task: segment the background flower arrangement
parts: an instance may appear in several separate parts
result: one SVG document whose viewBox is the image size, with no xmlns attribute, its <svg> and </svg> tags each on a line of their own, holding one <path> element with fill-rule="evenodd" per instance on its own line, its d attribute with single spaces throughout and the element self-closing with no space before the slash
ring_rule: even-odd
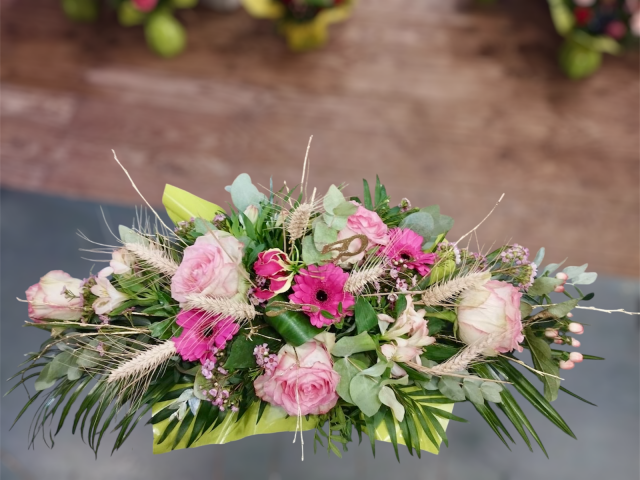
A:
<svg viewBox="0 0 640 480">
<path fill-rule="evenodd" d="M 469 248 L 477 226 L 454 243 L 445 239 L 454 222 L 436 207 L 414 208 L 406 198 L 393 208 L 379 179 L 372 192 L 365 179 L 362 196 L 344 197 L 343 188 L 332 185 L 323 197 L 308 189 L 305 172 L 299 186 L 260 191 L 244 173 L 228 188 L 234 205 L 227 214 L 220 207 L 167 184 L 163 202 L 176 228 L 140 217 L 137 228 L 119 227 L 119 247 L 101 245 L 94 251 L 110 254 L 109 265 L 83 281 L 52 270 L 26 291 L 31 326 L 52 332 L 39 351 L 28 355 L 15 388 L 35 377 L 35 391 L 16 420 L 32 405 L 38 404 L 30 433 L 32 446 L 39 434 L 51 444 L 76 402 L 80 403 L 72 428 L 88 435 L 89 446 L 97 452 L 104 434 L 112 427 L 119 432 L 113 450 L 120 447 L 143 416 L 151 410 L 155 452 L 230 441 L 261 433 L 314 430 L 314 443 L 340 456 L 355 432 L 368 435 L 375 454 L 375 439 L 406 446 L 410 453 L 438 452 L 441 440 L 447 443 L 447 421 L 465 421 L 451 413 L 455 402 L 469 401 L 504 443 L 513 440 L 494 409 L 501 410 L 530 448 L 533 440 L 546 452 L 534 429 L 510 391 L 512 387 L 562 431 L 574 434 L 551 404 L 560 390 L 586 401 L 563 387 L 558 374 L 593 356 L 551 348 L 560 345 L 579 347 L 583 326 L 573 320 L 572 311 L 593 297 L 578 286 L 592 284 L 598 276 L 582 267 L 568 267 L 554 275 L 561 264 L 542 267 L 544 248 L 531 261 L 526 247 L 507 244 L 485 254 Z M 522 374 L 521 367 L 534 372 L 543 385 L 543 394 Z M 532 366 L 512 355 L 528 349 Z M 567 301 L 552 302 L 551 292 L 565 294 Z"/>
<path fill-rule="evenodd" d="M 595 72 L 600 67 L 603 53 L 618 54 L 630 47 L 637 47 L 640 34 L 640 3 L 636 0 L 549 0 L 550 10 L 556 30 L 566 39 L 559 53 L 559 59 L 562 70 L 571 78 L 583 78 Z"/>
</svg>

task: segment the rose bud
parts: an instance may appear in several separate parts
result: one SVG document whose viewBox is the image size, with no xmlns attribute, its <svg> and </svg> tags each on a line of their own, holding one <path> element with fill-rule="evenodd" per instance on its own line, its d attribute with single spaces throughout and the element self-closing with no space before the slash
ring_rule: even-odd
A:
<svg viewBox="0 0 640 480">
<path fill-rule="evenodd" d="M 563 272 L 558 272 L 555 277 L 558 279 L 563 281 L 564 284 L 568 278 L 569 278 L 567 274 Z"/>
<path fill-rule="evenodd" d="M 584 331 L 584 327 L 580 324 L 581 323 L 571 322 L 568 327 L 569 331 L 575 334 L 582 334 Z"/>
<path fill-rule="evenodd" d="M 554 344 L 564 344 L 564 341 L 560 338 L 558 338 L 554 340 Z"/>
<path fill-rule="evenodd" d="M 566 314 L 566 317 L 571 318 L 573 317 L 573 314 L 570 312 Z"/>
<path fill-rule="evenodd" d="M 559 285 L 554 288 L 554 292 L 561 293 L 563 293 L 565 291 L 565 287 L 563 285 Z"/>
<path fill-rule="evenodd" d="M 567 370 L 573 369 L 575 366 L 574 362 L 570 360 L 565 361 L 561 360 L 559 363 L 559 365 L 560 369 Z"/>
<path fill-rule="evenodd" d="M 569 360 L 575 363 L 579 363 L 583 361 L 583 356 L 581 353 L 577 352 L 571 352 L 569 356 Z"/>
<path fill-rule="evenodd" d="M 571 338 L 571 343 L 570 345 L 574 347 L 579 347 L 581 346 L 581 342 L 575 338 Z"/>
</svg>

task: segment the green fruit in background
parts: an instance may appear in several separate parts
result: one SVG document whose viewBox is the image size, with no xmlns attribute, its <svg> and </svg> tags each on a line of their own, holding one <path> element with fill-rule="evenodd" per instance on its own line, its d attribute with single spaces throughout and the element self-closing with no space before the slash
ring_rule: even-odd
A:
<svg viewBox="0 0 640 480">
<path fill-rule="evenodd" d="M 166 57 L 171 57 L 177 55 L 184 49 L 186 42 L 186 34 L 183 27 L 169 12 L 163 11 L 158 11 L 150 15 L 145 27 L 145 34 L 147 42 L 150 48 L 160 55 Z"/>
<path fill-rule="evenodd" d="M 183 8 L 191 8 L 195 7 L 198 3 L 198 0 L 171 0 L 171 5 L 176 8 L 182 9 Z"/>
<path fill-rule="evenodd" d="M 99 6 L 97 0 L 62 0 L 62 7 L 65 14 L 72 20 L 82 22 L 90 22 L 96 20 L 99 12 Z"/>
<path fill-rule="evenodd" d="M 588 76 L 597 70 L 601 64 L 602 56 L 600 52 L 588 48 L 580 44 L 567 39 L 560 49 L 559 60 L 561 68 L 570 79 L 580 79 Z"/>
<path fill-rule="evenodd" d="M 146 20 L 147 14 L 135 8 L 135 7 L 130 1 L 126 1 L 121 3 L 118 9 L 118 17 L 119 23 L 123 26 L 133 26 L 142 24 Z"/>
</svg>

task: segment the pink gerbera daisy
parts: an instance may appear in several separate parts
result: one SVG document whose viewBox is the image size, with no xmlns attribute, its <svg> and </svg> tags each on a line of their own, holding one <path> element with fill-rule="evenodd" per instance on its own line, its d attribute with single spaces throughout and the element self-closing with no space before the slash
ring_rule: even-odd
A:
<svg viewBox="0 0 640 480">
<path fill-rule="evenodd" d="M 311 265 L 306 269 L 301 269 L 294 279 L 293 289 L 294 293 L 289 296 L 289 300 L 294 303 L 303 305 L 303 310 L 309 315 L 311 324 L 317 327 L 321 327 L 339 322 L 343 315 L 352 315 L 346 310 L 355 304 L 353 295 L 343 290 L 349 275 L 340 268 L 333 264 L 328 264 L 321 266 Z M 321 314 L 320 309 L 333 315 L 333 319 L 327 318 Z M 311 306 L 317 306 L 320 310 L 314 312 Z M 337 308 L 342 303 L 342 316 Z"/>
<path fill-rule="evenodd" d="M 424 276 L 429 274 L 431 270 L 428 265 L 433 265 L 437 257 L 436 253 L 425 253 L 422 251 L 423 237 L 409 229 L 397 228 L 390 231 L 390 243 L 379 250 L 379 255 L 384 255 L 390 258 L 394 266 L 406 266 L 407 268 L 416 270 L 420 275 Z"/>
<path fill-rule="evenodd" d="M 226 344 L 238 331 L 240 327 L 232 318 L 223 318 L 198 310 L 182 311 L 178 314 L 176 323 L 184 328 L 181 335 L 172 339 L 180 356 L 186 361 L 202 361 L 211 360 L 215 351 L 225 348 Z"/>
</svg>

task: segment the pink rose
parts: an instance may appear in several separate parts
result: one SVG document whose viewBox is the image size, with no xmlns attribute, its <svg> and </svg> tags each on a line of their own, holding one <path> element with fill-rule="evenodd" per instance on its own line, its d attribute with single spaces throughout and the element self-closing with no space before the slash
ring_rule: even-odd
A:
<svg viewBox="0 0 640 480">
<path fill-rule="evenodd" d="M 489 280 L 482 286 L 469 289 L 462 293 L 457 310 L 458 320 L 458 334 L 461 340 L 468 344 L 482 341 L 489 337 L 494 341 L 482 353 L 487 356 L 494 356 L 500 353 L 510 352 L 515 349 L 522 353 L 523 349 L 519 344 L 523 340 L 520 305 L 521 292 L 509 283 L 495 280 Z"/>
<path fill-rule="evenodd" d="M 279 293 L 285 292 L 291 288 L 293 273 L 288 256 L 282 251 L 278 249 L 271 249 L 258 254 L 258 258 L 253 267 L 256 274 L 266 279 L 264 284 L 253 293 L 259 298 L 265 300 L 269 299 Z"/>
<path fill-rule="evenodd" d="M 255 380 L 254 385 L 256 395 L 270 404 L 282 407 L 290 415 L 325 414 L 334 407 L 338 399 L 336 388 L 340 379 L 340 375 L 333 370 L 331 357 L 324 346 L 318 342 L 313 340 L 296 348 L 287 344 L 278 352 L 278 363 L 272 374 L 263 374 Z"/>
<path fill-rule="evenodd" d="M 82 281 L 72 277 L 66 272 L 59 270 L 53 270 L 42 277 L 39 283 L 31 286 L 26 292 L 26 298 L 29 303 L 28 314 L 33 321 L 38 322 L 44 319 L 49 319 L 70 321 L 79 320 L 83 312 Z"/>
<path fill-rule="evenodd" d="M 381 219 L 377 213 L 369 210 L 353 201 L 358 207 L 357 211 L 348 218 L 346 227 L 341 230 L 338 234 L 338 240 L 343 240 L 358 235 L 365 235 L 369 241 L 368 248 L 377 245 L 386 245 L 389 241 L 388 227 Z M 354 240 L 349 246 L 349 251 L 354 252 L 358 251 L 363 243 L 359 240 Z M 360 254 L 352 257 L 346 257 L 345 262 L 352 263 L 356 263 L 364 257 L 364 251 Z"/>
<path fill-rule="evenodd" d="M 139 10 L 143 12 L 148 12 L 154 9 L 158 1 L 159 0 L 132 0 L 133 5 Z"/>
<path fill-rule="evenodd" d="M 245 278 L 246 274 L 241 263 L 244 245 L 230 234 L 222 231 L 212 231 L 196 239 L 195 244 L 185 249 L 183 259 L 172 279 L 171 286 L 172 297 L 179 302 L 185 302 L 189 294 L 199 294 L 224 297 L 232 297 L 239 293 L 244 293 L 247 287 Z"/>
</svg>

